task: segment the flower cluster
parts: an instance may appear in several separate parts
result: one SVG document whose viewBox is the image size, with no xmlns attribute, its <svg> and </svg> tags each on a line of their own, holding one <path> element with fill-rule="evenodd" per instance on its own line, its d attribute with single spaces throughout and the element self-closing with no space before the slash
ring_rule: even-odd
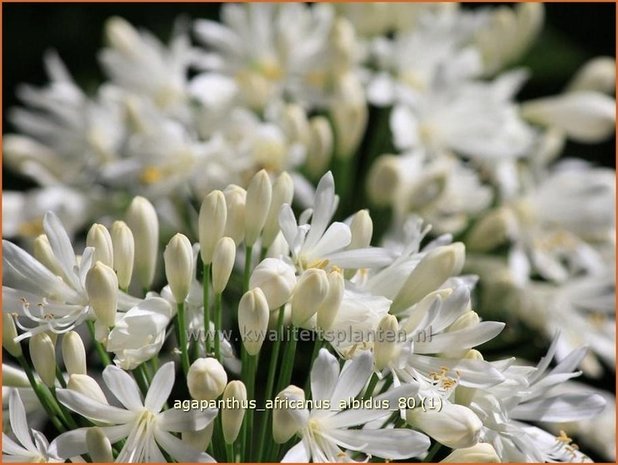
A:
<svg viewBox="0 0 618 465">
<path fill-rule="evenodd" d="M 23 242 L 3 241 L 3 407 L 4 411 L 3 459 L 8 461 L 179 462 L 317 462 L 386 460 L 465 462 L 588 462 L 569 434 L 610 459 L 613 452 L 590 421 L 600 415 L 613 425 L 616 404 L 608 394 L 571 380 L 579 375 L 598 376 L 615 365 L 615 171 L 576 160 L 557 160 L 567 140 L 593 144 L 612 136 L 615 124 L 615 60 L 601 56 L 584 65 L 561 94 L 518 103 L 515 96 L 529 75 L 511 67 L 533 43 L 544 22 L 542 4 L 466 9 L 454 4 L 262 4 L 222 5 L 220 22 L 196 19 L 190 32 L 179 25 L 168 44 L 116 17 L 108 20 L 100 60 L 107 78 L 92 96 L 81 90 L 55 52 L 44 57 L 50 83 L 40 89 L 25 85 L 18 90 L 24 105 L 8 114 L 17 132 L 4 137 L 5 165 L 38 182 L 31 192 L 3 192 L 3 235 Z M 518 358 L 514 347 L 528 343 L 528 327 L 546 337 L 548 353 L 535 365 Z"/>
</svg>

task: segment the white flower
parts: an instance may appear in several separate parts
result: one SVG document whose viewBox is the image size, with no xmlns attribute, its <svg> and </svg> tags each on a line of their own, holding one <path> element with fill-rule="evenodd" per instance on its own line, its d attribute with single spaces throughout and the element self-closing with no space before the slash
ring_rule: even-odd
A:
<svg viewBox="0 0 618 465">
<path fill-rule="evenodd" d="M 132 370 L 142 363 L 150 359 L 158 354 L 165 340 L 166 329 L 172 317 L 172 308 L 166 300 L 158 297 L 148 297 L 119 317 L 109 334 L 106 346 L 107 350 L 116 355 L 114 362 L 120 367 L 126 370 Z"/>
<path fill-rule="evenodd" d="M 361 268 L 387 264 L 392 260 L 391 256 L 382 249 L 373 247 L 350 250 L 345 250 L 351 242 L 351 231 L 347 224 L 339 222 L 329 224 L 337 209 L 339 198 L 335 194 L 333 175 L 329 171 L 321 179 L 316 189 L 313 208 L 304 212 L 298 223 L 290 206 L 286 204 L 282 207 L 279 218 L 281 230 L 290 248 L 293 261 L 299 271 L 314 267 L 324 267 L 330 264 L 344 268 Z M 308 224 L 309 216 L 312 220 Z"/>
<path fill-rule="evenodd" d="M 9 435 L 4 432 L 2 434 L 2 448 L 3 454 L 2 458 L 3 462 L 64 462 L 57 455 L 50 446 L 44 435 L 28 426 L 24 405 L 17 390 L 12 390 L 9 395 L 9 404 L 10 426 L 12 433 L 17 441 L 13 440 Z"/>
<path fill-rule="evenodd" d="M 112 444 L 126 438 L 126 441 L 116 460 L 122 462 L 166 461 L 162 449 L 178 462 L 213 462 L 212 457 L 205 453 L 197 451 L 171 433 L 176 432 L 201 430 L 211 422 L 218 412 L 214 409 L 185 411 L 177 409 L 162 410 L 172 389 L 175 379 L 174 362 L 168 362 L 158 370 L 143 401 L 138 387 L 134 379 L 124 371 L 115 366 L 108 366 L 103 372 L 104 381 L 110 390 L 122 405 L 122 408 L 102 403 L 71 390 L 59 389 L 57 393 L 59 401 L 68 408 L 85 417 L 109 425 L 100 427 Z M 67 458 L 87 453 L 86 436 L 88 428 L 81 428 L 64 433 L 54 440 L 51 448 L 61 456 Z"/>
<path fill-rule="evenodd" d="M 549 371 L 549 366 L 555 355 L 558 342 L 556 337 L 547 354 L 535 367 L 512 365 L 496 362 L 496 366 L 507 367 L 502 372 L 506 378 L 506 382 L 487 388 L 474 390 L 467 394 L 470 408 L 479 416 L 485 427 L 483 434 L 484 441 L 492 444 L 502 461 L 529 461 L 538 462 L 567 460 L 572 448 L 571 460 L 582 456 L 571 447 L 569 442 L 561 442 L 541 429 L 529 426 L 524 422 L 559 422 L 576 421 L 593 417 L 603 410 L 605 403 L 603 397 L 592 392 L 555 392 L 554 388 L 582 373 L 573 371 L 580 363 L 586 352 L 585 348 L 575 350 Z"/>
<path fill-rule="evenodd" d="M 55 214 L 49 212 L 44 216 L 43 225 L 53 255 L 48 258 L 61 275 L 57 275 L 43 264 L 12 243 L 3 240 L 3 308 L 5 312 L 17 313 L 20 318 L 36 326 L 23 325 L 18 321 L 18 325 L 26 331 L 17 337 L 21 340 L 43 331 L 59 333 L 68 332 L 88 318 L 94 316 L 85 287 L 86 275 L 92 265 L 94 249 L 87 247 L 82 256 L 78 259 L 69 238 L 60 221 Z M 118 307 L 126 310 L 137 300 L 119 291 L 118 298 Z"/>
<path fill-rule="evenodd" d="M 326 350 L 322 349 L 312 368 L 311 375 L 312 399 L 316 401 L 330 401 L 330 408 L 315 408 L 310 411 L 302 410 L 294 412 L 303 426 L 299 433 L 302 441 L 290 449 L 282 461 L 287 462 L 333 462 L 345 459 L 350 460 L 350 456 L 342 448 L 352 451 L 358 451 L 370 456 L 375 456 L 387 459 L 403 459 L 421 456 L 429 447 L 429 439 L 424 435 L 408 429 L 354 429 L 354 427 L 389 416 L 397 407 L 396 403 L 400 397 L 408 397 L 416 392 L 417 386 L 410 384 L 389 391 L 382 395 L 373 397 L 374 402 L 384 401 L 389 403 L 390 408 L 355 408 L 343 410 L 341 402 L 346 403 L 353 399 L 362 391 L 371 375 L 372 359 L 371 354 L 364 352 L 347 362 L 341 370 L 337 359 Z"/>
</svg>

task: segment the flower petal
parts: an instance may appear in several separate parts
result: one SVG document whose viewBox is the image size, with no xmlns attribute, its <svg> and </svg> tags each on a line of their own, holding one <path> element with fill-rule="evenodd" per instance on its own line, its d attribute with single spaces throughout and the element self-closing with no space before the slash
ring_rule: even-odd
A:
<svg viewBox="0 0 618 465">
<path fill-rule="evenodd" d="M 162 447 L 173 458 L 179 462 L 198 462 L 202 463 L 206 462 L 211 463 L 216 461 L 211 456 L 204 452 L 200 452 L 195 450 L 187 443 L 166 432 L 159 429 L 155 429 L 155 438 L 160 447 Z"/>
<path fill-rule="evenodd" d="M 205 428 L 218 414 L 218 409 L 207 409 L 202 411 L 198 409 L 187 411 L 172 408 L 161 413 L 158 417 L 158 422 L 163 430 L 172 432 L 199 431 Z"/>
<path fill-rule="evenodd" d="M 362 352 L 351 360 L 346 362 L 342 370 L 338 381 L 334 391 L 331 397 L 331 405 L 335 406 L 339 405 L 340 401 L 355 398 L 367 382 L 372 373 L 372 366 L 373 362 L 372 355 L 368 352 Z"/>
<path fill-rule="evenodd" d="M 395 459 L 406 459 L 420 456 L 428 450 L 430 443 L 429 438 L 424 434 L 408 429 L 355 430 L 349 430 L 339 429 L 330 432 L 331 437 L 351 449 L 359 451 L 382 458 L 394 460 Z"/>
<path fill-rule="evenodd" d="M 64 405 L 75 412 L 92 420 L 115 424 L 122 424 L 130 422 L 135 416 L 135 413 L 120 408 L 101 403 L 75 391 L 67 389 L 58 389 L 57 394 L 58 400 Z"/>
<path fill-rule="evenodd" d="M 174 362 L 168 362 L 161 367 L 157 372 L 154 377 L 149 388 L 145 401 L 144 406 L 152 412 L 160 412 L 163 406 L 167 400 L 170 394 L 174 384 L 175 378 Z"/>
<path fill-rule="evenodd" d="M 141 398 L 139 388 L 136 382 L 130 375 L 120 368 L 112 365 L 108 365 L 103 372 L 103 378 L 106 384 L 110 389 L 113 395 L 129 410 L 138 410 L 143 408 L 143 404 Z"/>
<path fill-rule="evenodd" d="M 336 386 L 340 370 L 338 360 L 325 349 L 320 349 L 319 354 L 313 365 L 310 376 L 311 382 L 311 391 L 314 399 L 319 400 L 325 400 L 330 399 Z"/>
</svg>

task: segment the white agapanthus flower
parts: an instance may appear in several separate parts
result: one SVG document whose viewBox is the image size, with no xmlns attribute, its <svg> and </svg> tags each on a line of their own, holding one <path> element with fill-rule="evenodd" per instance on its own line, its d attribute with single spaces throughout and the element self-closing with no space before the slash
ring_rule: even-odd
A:
<svg viewBox="0 0 618 465">
<path fill-rule="evenodd" d="M 58 390 L 58 400 L 68 408 L 91 420 L 105 424 L 101 428 L 112 444 L 127 438 L 116 460 L 120 462 L 166 462 L 162 450 L 179 462 L 213 462 L 212 456 L 194 449 L 171 433 L 202 430 L 213 420 L 217 413 L 217 409 L 195 410 L 185 411 L 177 409 L 162 410 L 169 396 L 175 381 L 175 370 L 173 362 L 167 362 L 156 372 L 144 401 L 134 379 L 119 367 L 109 366 L 103 371 L 104 381 L 123 408 L 103 403 L 78 392 L 67 389 Z M 67 458 L 87 453 L 86 436 L 88 428 L 81 428 L 63 434 L 56 438 L 51 447 L 59 456 Z"/>
<path fill-rule="evenodd" d="M 393 408 L 366 408 L 345 410 L 341 407 L 360 394 L 368 381 L 372 371 L 372 356 L 366 352 L 359 354 L 340 369 L 338 360 L 323 348 L 311 369 L 311 383 L 312 399 L 319 401 L 329 401 L 331 408 L 316 408 L 291 412 L 296 419 L 301 441 L 288 452 L 282 462 L 330 462 L 351 460 L 350 451 L 358 451 L 370 457 L 374 456 L 389 459 L 402 459 L 423 454 L 429 446 L 428 438 L 422 434 L 408 429 L 358 429 L 353 427 L 389 416 L 397 407 L 397 402 L 400 397 L 407 397 L 416 392 L 419 386 L 408 384 L 373 398 L 374 402 L 387 401 Z M 348 452 L 343 452 L 341 447 L 347 448 Z"/>
<path fill-rule="evenodd" d="M 2 459 L 4 463 L 15 462 L 64 462 L 53 450 L 50 446 L 48 441 L 41 432 L 34 430 L 29 427 L 23 403 L 17 390 L 12 390 L 9 396 L 9 404 L 10 426 L 14 439 L 3 431 L 2 436 Z"/>
</svg>

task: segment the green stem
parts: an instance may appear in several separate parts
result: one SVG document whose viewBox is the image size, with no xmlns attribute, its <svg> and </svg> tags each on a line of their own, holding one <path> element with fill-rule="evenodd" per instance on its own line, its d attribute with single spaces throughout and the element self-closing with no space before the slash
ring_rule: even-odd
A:
<svg viewBox="0 0 618 465">
<path fill-rule="evenodd" d="M 222 293 L 215 293 L 215 301 L 214 322 L 215 326 L 214 337 L 214 350 L 216 359 L 220 362 L 222 362 L 221 347 L 222 318 Z"/>
<path fill-rule="evenodd" d="M 265 391 L 264 400 L 267 401 L 271 399 L 273 394 L 274 381 L 277 364 L 279 356 L 283 326 L 284 316 L 284 305 L 279 309 L 277 323 L 277 337 L 274 341 L 270 361 Z M 270 409 L 266 409 L 262 416 L 259 431 L 257 458 L 258 461 L 264 461 L 266 457 L 262 457 L 266 440 L 266 434 L 271 431 L 268 424 L 270 415 Z M 270 441 L 273 441 L 269 434 Z"/>
<path fill-rule="evenodd" d="M 181 363 L 183 371 L 186 377 L 190 365 L 189 361 L 187 347 L 187 338 L 185 321 L 184 308 L 184 302 L 177 303 L 176 327 L 179 346 L 181 354 Z"/>
<path fill-rule="evenodd" d="M 56 377 L 63 388 L 66 388 L 66 382 L 62 373 L 59 366 L 57 366 L 56 369 Z"/>
<path fill-rule="evenodd" d="M 210 322 L 211 318 L 210 311 L 210 297 L 209 293 L 210 289 L 211 269 L 211 264 L 204 264 L 203 269 L 203 300 L 204 322 L 204 329 L 205 351 L 207 355 L 210 353 L 212 348 L 211 344 L 210 333 Z"/>
<path fill-rule="evenodd" d="M 323 345 L 324 341 L 320 338 L 319 334 L 315 333 L 317 334 L 317 338 L 314 343 L 312 354 L 310 359 L 310 363 L 308 372 L 305 384 L 305 397 L 308 401 L 311 397 L 311 382 L 310 375 L 313 364 L 319 353 L 319 352 Z"/>
<path fill-rule="evenodd" d="M 259 354 L 254 356 L 247 354 L 248 370 L 247 376 L 248 380 L 247 389 L 247 398 L 250 400 L 255 398 L 255 378 L 258 359 Z M 252 453 L 253 451 L 253 429 L 254 409 L 247 409 L 245 416 L 247 423 L 247 436 L 246 448 L 247 446 L 245 461 L 253 457 Z"/>
<path fill-rule="evenodd" d="M 376 386 L 379 380 L 377 375 L 375 374 L 377 373 L 373 373 L 371 378 L 364 395 L 362 398 L 367 399 L 371 397 Z"/>
<path fill-rule="evenodd" d="M 289 385 L 291 378 L 294 365 L 294 361 L 297 342 L 297 329 L 292 326 L 292 328 L 289 341 L 287 341 L 284 352 L 282 366 L 280 374 L 277 392 L 279 392 Z"/>
<path fill-rule="evenodd" d="M 144 364 L 137 366 L 132 372 L 141 391 L 144 396 L 146 396 L 148 389 L 148 385 L 149 385 L 146 373 L 145 374 Z"/>
<path fill-rule="evenodd" d="M 228 444 L 226 442 L 226 450 L 227 462 L 229 463 L 233 463 L 235 462 L 234 451 L 234 443 Z"/>
<path fill-rule="evenodd" d="M 261 247 L 259 259 L 259 262 L 263 261 L 265 259 L 268 252 L 268 248 L 266 247 Z"/>
<path fill-rule="evenodd" d="M 95 334 L 95 330 L 93 321 L 87 320 L 87 325 L 89 332 L 94 344 L 99 357 L 103 365 L 106 366 L 111 364 L 111 360 L 108 353 L 100 342 L 96 340 Z"/>
<path fill-rule="evenodd" d="M 32 388 L 41 404 L 47 412 L 52 423 L 57 430 L 62 433 L 66 431 L 65 427 L 57 416 L 57 411 L 50 403 L 49 398 L 46 394 L 40 383 L 37 382 L 31 368 L 23 355 L 17 357 L 17 358 L 29 381 Z"/>
<path fill-rule="evenodd" d="M 431 462 L 435 456 L 442 446 L 442 444 L 438 442 L 435 442 L 431 447 L 428 453 L 428 454 L 423 461 L 424 462 Z"/>
</svg>

